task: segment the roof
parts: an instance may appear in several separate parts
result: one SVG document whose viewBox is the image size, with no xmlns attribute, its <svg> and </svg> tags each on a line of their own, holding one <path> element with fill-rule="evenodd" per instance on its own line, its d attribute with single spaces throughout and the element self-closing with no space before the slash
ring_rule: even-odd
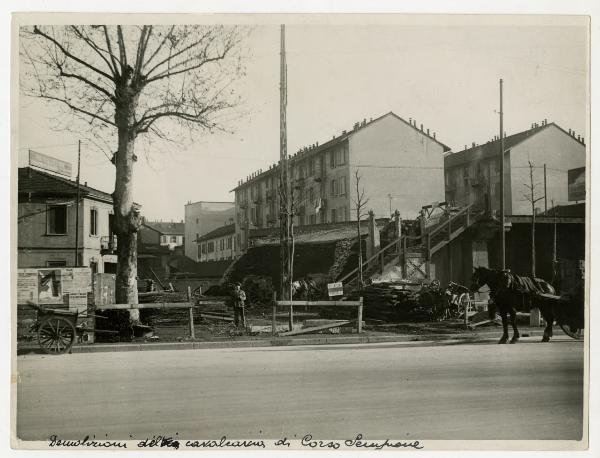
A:
<svg viewBox="0 0 600 458">
<path fill-rule="evenodd" d="M 444 159 L 444 168 L 453 167 L 471 162 L 475 160 L 487 159 L 496 156 L 500 156 L 500 146 L 501 140 L 497 139 L 489 142 L 447 155 Z M 551 126 L 555 126 L 576 141 L 580 141 L 568 133 L 555 123 L 551 122 L 537 126 L 527 130 L 505 137 L 504 142 L 504 147 L 505 151 L 509 150 L 532 136 Z"/>
<path fill-rule="evenodd" d="M 230 265 L 234 261 L 230 260 L 213 261 L 201 262 L 197 262 L 186 256 L 181 255 L 177 256 L 173 256 L 169 262 L 169 266 L 173 268 L 176 273 L 181 274 L 185 273 L 201 277 L 214 277 L 218 278 L 222 277 L 225 272 Z"/>
<path fill-rule="evenodd" d="M 347 131 L 343 131 L 341 135 L 330 140 L 322 144 L 316 143 L 315 146 L 308 149 L 299 151 L 297 154 L 290 157 L 290 162 L 293 163 L 297 160 L 303 159 L 307 153 L 312 154 L 326 150 L 333 146 L 342 143 L 354 134 L 386 117 L 391 116 L 404 123 L 423 135 L 442 146 L 444 152 L 451 151 L 450 147 L 442 143 L 433 136 L 428 134 L 426 130 L 420 130 L 417 125 L 405 120 L 391 111 L 390 112 L 371 120 L 356 124 L 354 129 Z M 261 171 L 255 176 L 232 189 L 233 191 L 263 177 L 273 170 L 277 168 L 277 163 L 272 167 L 265 171 Z"/>
<path fill-rule="evenodd" d="M 76 196 L 77 192 L 77 183 L 69 179 L 38 170 L 31 167 L 18 168 L 18 193 L 27 193 L 58 196 L 61 195 Z M 102 201 L 112 204 L 113 199 L 111 194 L 96 189 L 82 184 L 79 185 L 80 192 L 80 196 Z"/>
<path fill-rule="evenodd" d="M 294 245 L 311 245 L 335 242 L 341 240 L 348 240 L 357 238 L 357 233 L 356 222 L 348 223 L 336 223 L 324 225 L 315 225 L 305 232 L 301 232 L 294 234 Z M 266 234 L 258 231 L 251 233 L 254 246 L 280 245 L 280 240 L 279 236 L 275 231 L 270 231 Z M 369 233 L 367 224 L 361 224 L 360 229 L 363 236 Z"/>
<path fill-rule="evenodd" d="M 582 203 L 563 205 L 558 205 L 552 208 L 548 209 L 549 210 L 541 215 L 543 216 L 548 216 L 567 217 L 581 217 L 585 218 L 586 212 L 586 205 L 583 201 Z"/>
<path fill-rule="evenodd" d="M 216 229 L 200 237 L 195 241 L 199 242 L 209 240 L 228 235 L 235 233 L 235 223 L 234 223 L 219 227 Z"/>
<path fill-rule="evenodd" d="M 146 221 L 144 224 L 145 226 L 158 232 L 165 235 L 184 235 L 184 222 L 158 222 Z"/>
</svg>

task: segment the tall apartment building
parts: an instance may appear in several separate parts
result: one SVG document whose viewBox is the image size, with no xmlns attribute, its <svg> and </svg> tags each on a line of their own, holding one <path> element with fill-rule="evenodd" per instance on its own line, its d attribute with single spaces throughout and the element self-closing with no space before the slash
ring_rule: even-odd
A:
<svg viewBox="0 0 600 458">
<path fill-rule="evenodd" d="M 365 190 L 365 198 L 369 199 L 368 207 L 379 217 L 389 216 L 391 207 L 405 217 L 415 217 L 423 205 L 444 199 L 443 156 L 450 148 L 437 140 L 436 135 L 410 118 L 408 122 L 391 112 L 378 118 L 355 123 L 352 129 L 322 144 L 316 143 L 300 150 L 289 158 L 289 177 L 293 191 L 296 210 L 295 225 L 331 223 L 356 220 L 353 202 L 356 193 L 355 172 L 360 175 L 360 188 Z M 279 199 L 278 192 L 279 166 L 275 164 L 265 171 L 261 170 L 240 181 L 234 189 L 235 201 L 236 246 L 243 250 L 247 247 L 249 230 L 253 228 L 275 227 L 279 225 Z"/>
<path fill-rule="evenodd" d="M 196 202 L 188 202 L 185 206 L 184 233 L 184 252 L 186 256 L 196 261 L 200 261 L 197 240 L 202 236 L 224 225 L 232 223 L 235 215 L 235 207 L 233 202 L 213 202 L 200 201 Z"/>
<path fill-rule="evenodd" d="M 566 131 L 554 123 L 543 122 L 532 124 L 530 129 L 505 137 L 505 215 L 531 215 L 531 204 L 522 194 L 529 192 L 530 178 L 529 161 L 534 167 L 535 198 L 546 196 L 546 202 L 542 199 L 535 204 L 539 211 L 544 211 L 544 207 L 550 208 L 553 200 L 555 205 L 568 203 L 568 179 L 569 171 L 586 166 L 586 147 L 583 139 L 572 130 Z M 473 143 L 471 147 L 446 156 L 444 161 L 445 169 L 445 184 L 446 200 L 452 204 L 462 206 L 475 203 L 482 205 L 487 201 L 492 211 L 499 212 L 500 204 L 500 141 L 499 136 L 479 146 Z"/>
</svg>

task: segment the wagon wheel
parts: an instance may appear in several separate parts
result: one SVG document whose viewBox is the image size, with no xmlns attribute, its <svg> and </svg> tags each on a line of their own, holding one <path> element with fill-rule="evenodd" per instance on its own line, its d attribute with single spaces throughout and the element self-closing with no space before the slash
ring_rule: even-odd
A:
<svg viewBox="0 0 600 458">
<path fill-rule="evenodd" d="M 38 341 L 41 348 L 45 353 L 52 354 L 61 354 L 69 351 L 73 344 L 76 332 L 74 325 L 68 320 L 62 317 L 54 316 L 49 316 L 40 323 L 38 331 Z"/>
<path fill-rule="evenodd" d="M 559 323 L 559 325 L 565 334 L 572 338 L 576 340 L 583 340 L 584 338 L 584 330 L 583 328 L 579 329 L 576 329 L 567 324 L 565 324 Z"/>
</svg>

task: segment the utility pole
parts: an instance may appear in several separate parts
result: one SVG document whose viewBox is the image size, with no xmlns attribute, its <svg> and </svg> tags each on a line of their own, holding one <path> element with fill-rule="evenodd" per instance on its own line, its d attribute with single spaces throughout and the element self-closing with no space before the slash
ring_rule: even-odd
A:
<svg viewBox="0 0 600 458">
<path fill-rule="evenodd" d="M 390 194 L 388 194 L 389 202 L 389 209 L 390 219 L 392 216 L 392 200 L 393 196 Z"/>
<path fill-rule="evenodd" d="M 556 210 L 553 199 L 551 202 L 553 213 L 553 250 L 552 267 L 553 277 L 552 282 L 554 286 L 556 286 L 557 268 L 557 219 Z"/>
<path fill-rule="evenodd" d="M 280 206 L 280 267 L 281 271 L 280 292 L 280 300 L 291 299 L 291 283 L 290 270 L 291 266 L 290 227 L 290 189 L 288 173 L 287 140 L 287 121 L 286 117 L 287 103 L 287 69 L 285 49 L 285 26 L 282 23 L 280 33 L 280 180 L 279 184 Z"/>
<path fill-rule="evenodd" d="M 75 207 L 76 209 L 76 213 L 75 236 L 75 267 L 79 267 L 79 215 L 80 193 L 80 179 L 81 145 L 81 139 L 78 142 L 78 156 L 77 177 L 76 184 L 77 182 L 76 203 Z"/>
<path fill-rule="evenodd" d="M 546 215 L 548 210 L 547 203 L 547 172 L 546 165 L 544 162 L 544 201 L 545 209 L 545 213 Z"/>
<path fill-rule="evenodd" d="M 504 115 L 503 108 L 503 81 L 501 78 L 499 82 L 500 88 L 500 147 L 500 191 L 501 235 L 501 267 L 503 271 L 506 267 L 506 258 L 505 235 L 505 200 L 504 196 L 505 194 L 504 189 L 505 185 L 504 180 L 504 170 L 505 166 L 504 161 L 504 139 L 503 116 Z"/>
</svg>

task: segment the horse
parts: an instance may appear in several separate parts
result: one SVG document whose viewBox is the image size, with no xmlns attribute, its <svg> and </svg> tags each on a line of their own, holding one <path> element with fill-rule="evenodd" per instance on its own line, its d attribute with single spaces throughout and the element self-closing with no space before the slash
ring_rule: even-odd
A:
<svg viewBox="0 0 600 458">
<path fill-rule="evenodd" d="M 498 343 L 503 344 L 508 341 L 508 325 L 507 314 L 510 315 L 511 324 L 513 329 L 513 336 L 510 341 L 511 345 L 516 343 L 520 336 L 516 323 L 516 310 L 514 304 L 522 304 L 524 299 L 529 302 L 529 308 L 538 308 L 546 322 L 542 342 L 549 342 L 552 335 L 552 328 L 554 321 L 553 305 L 539 294 L 548 294 L 555 295 L 555 290 L 553 286 L 543 279 L 520 276 L 513 274 L 508 270 L 494 270 L 483 267 L 475 267 L 472 279 L 471 292 L 477 292 L 482 286 L 487 285 L 490 289 L 491 302 L 488 308 L 490 319 L 494 319 L 497 307 L 502 320 L 503 334 Z"/>
</svg>

